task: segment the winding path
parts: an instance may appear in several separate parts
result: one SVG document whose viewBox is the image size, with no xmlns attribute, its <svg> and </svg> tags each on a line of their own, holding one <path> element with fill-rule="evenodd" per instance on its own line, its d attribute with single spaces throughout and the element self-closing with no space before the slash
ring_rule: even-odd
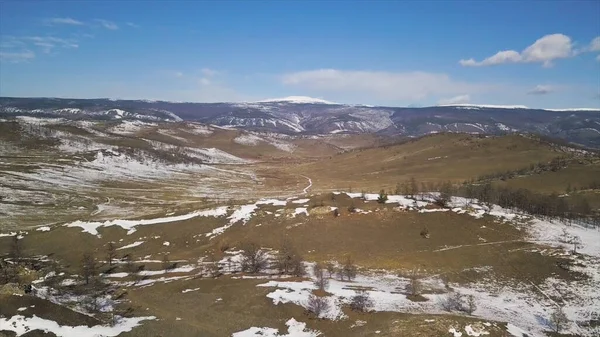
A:
<svg viewBox="0 0 600 337">
<path fill-rule="evenodd" d="M 309 183 L 309 185 L 303 189 L 303 194 L 307 194 L 308 192 L 308 188 L 309 190 L 312 186 L 312 179 L 306 176 L 302 175 L 301 176 L 307 179 Z"/>
</svg>

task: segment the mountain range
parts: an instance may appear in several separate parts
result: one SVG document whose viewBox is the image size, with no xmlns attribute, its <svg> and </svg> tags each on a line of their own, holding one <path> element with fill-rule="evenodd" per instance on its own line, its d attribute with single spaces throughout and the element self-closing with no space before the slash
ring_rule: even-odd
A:
<svg viewBox="0 0 600 337">
<path fill-rule="evenodd" d="M 199 103 L 134 100 L 41 98 L 22 98 L 0 97 L 0 118 L 23 116 L 61 118 L 72 120 L 114 120 L 127 119 L 163 122 L 190 121 L 226 127 L 232 127 L 255 131 L 297 134 L 373 133 L 391 136 L 418 136 L 431 133 L 450 132 L 489 134 L 520 133 L 534 133 L 593 148 L 600 148 L 600 109 L 573 109 L 555 110 L 533 109 L 521 106 L 468 105 L 470 104 L 424 107 L 393 107 L 339 104 L 320 99 L 299 96 L 244 103 Z"/>
</svg>

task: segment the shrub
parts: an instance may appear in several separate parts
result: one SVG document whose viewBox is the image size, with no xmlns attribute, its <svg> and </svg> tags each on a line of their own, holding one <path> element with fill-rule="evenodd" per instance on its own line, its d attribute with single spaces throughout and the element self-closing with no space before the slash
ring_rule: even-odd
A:
<svg viewBox="0 0 600 337">
<path fill-rule="evenodd" d="M 356 276 L 357 272 L 357 268 L 354 264 L 353 260 L 349 257 L 347 257 L 346 260 L 342 266 L 338 271 L 338 273 L 340 280 L 344 281 L 346 279 L 350 281 L 352 281 Z"/>
<path fill-rule="evenodd" d="M 377 201 L 379 203 L 383 204 L 387 202 L 388 198 L 388 196 L 383 189 L 382 189 L 379 194 Z"/>
<path fill-rule="evenodd" d="M 261 250 L 260 246 L 253 242 L 246 242 L 241 245 L 242 253 L 242 271 L 250 273 L 257 273 L 264 269 L 267 265 L 267 256 L 265 252 Z"/>
<path fill-rule="evenodd" d="M 312 313 L 316 316 L 318 317 L 329 310 L 329 303 L 326 298 L 320 297 L 313 294 L 311 294 L 308 299 L 306 306 L 307 311 L 311 312 Z"/>
<path fill-rule="evenodd" d="M 355 311 L 362 312 L 368 312 L 373 305 L 373 301 L 370 298 L 368 294 L 365 290 L 357 290 L 355 295 L 351 298 L 350 304 L 350 308 Z"/>
<path fill-rule="evenodd" d="M 552 325 L 556 333 L 560 333 L 561 330 L 563 330 L 564 326 L 568 324 L 569 320 L 562 308 L 563 307 L 558 307 L 551 313 L 550 318 L 550 322 Z"/>
</svg>

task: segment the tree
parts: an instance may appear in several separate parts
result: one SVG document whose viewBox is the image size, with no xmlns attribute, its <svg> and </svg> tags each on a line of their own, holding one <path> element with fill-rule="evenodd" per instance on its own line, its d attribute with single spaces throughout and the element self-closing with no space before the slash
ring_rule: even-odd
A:
<svg viewBox="0 0 600 337">
<path fill-rule="evenodd" d="M 440 303 L 443 309 L 450 312 L 453 311 L 461 311 L 466 312 L 466 310 L 465 306 L 463 302 L 463 295 L 460 293 L 455 291 L 450 293 L 440 300 Z"/>
<path fill-rule="evenodd" d="M 477 308 L 475 297 L 474 295 L 468 295 L 467 297 L 467 301 L 466 310 L 469 315 L 472 315 L 473 313 Z"/>
<path fill-rule="evenodd" d="M 568 324 L 569 320 L 562 308 L 562 307 L 559 306 L 551 313 L 550 318 L 550 322 L 552 325 L 556 333 L 560 333 L 564 326 Z"/>
<path fill-rule="evenodd" d="M 318 317 L 322 314 L 328 311 L 330 306 L 329 303 L 326 298 L 320 297 L 313 294 L 310 294 L 306 304 L 306 309 L 313 314 Z"/>
<path fill-rule="evenodd" d="M 106 250 L 107 258 L 109 266 L 112 266 L 113 260 L 117 257 L 116 248 L 113 242 L 109 242 L 106 246 Z"/>
<path fill-rule="evenodd" d="M 388 199 L 388 195 L 384 192 L 386 191 L 382 189 L 379 194 L 377 201 L 378 203 L 382 204 L 386 203 Z"/>
<path fill-rule="evenodd" d="M 303 276 L 305 272 L 301 256 L 293 246 L 289 240 L 285 239 L 282 244 L 282 247 L 279 252 L 277 256 L 276 265 L 280 272 L 284 274 L 291 274 L 298 277 Z"/>
<path fill-rule="evenodd" d="M 211 277 L 214 278 L 220 276 L 221 274 L 218 264 L 211 258 L 210 257 L 208 261 L 203 261 L 203 275 L 204 273 L 207 277 Z"/>
<path fill-rule="evenodd" d="M 328 273 L 330 280 L 336 272 L 336 266 L 331 262 L 327 262 L 325 265 L 325 267 Z"/>
<path fill-rule="evenodd" d="M 422 284 L 420 280 L 420 277 L 417 270 L 413 269 L 409 276 L 410 281 L 408 285 L 407 286 L 407 290 L 410 295 L 415 296 L 420 295 L 422 291 Z"/>
<path fill-rule="evenodd" d="M 350 308 L 355 311 L 364 312 L 368 312 L 371 307 L 373 306 L 373 302 L 370 298 L 368 294 L 365 290 L 356 290 L 356 294 L 351 298 L 350 303 Z"/>
<path fill-rule="evenodd" d="M 261 249 L 259 245 L 253 242 L 246 242 L 241 245 L 242 253 L 242 270 L 245 272 L 254 273 L 258 273 L 266 267 L 267 263 L 267 254 Z"/>
<path fill-rule="evenodd" d="M 338 271 L 338 275 L 343 282 L 346 278 L 348 281 L 352 281 L 356 276 L 357 272 L 357 268 L 354 264 L 353 259 L 352 261 L 351 257 L 347 257 L 344 263 L 340 269 Z"/>
<path fill-rule="evenodd" d="M 177 263 L 172 263 L 169 258 L 168 254 L 164 254 L 163 256 L 162 265 L 163 270 L 166 272 L 170 270 L 175 269 L 177 265 Z"/>
<path fill-rule="evenodd" d="M 110 284 L 106 283 L 101 276 L 91 278 L 89 284 L 90 288 L 87 294 L 87 300 L 83 302 L 87 305 L 88 311 L 95 313 L 104 311 L 102 307 L 101 307 L 103 302 L 102 299 L 104 298 L 114 290 Z"/>
<path fill-rule="evenodd" d="M 124 256 L 125 262 L 124 266 L 124 270 L 129 274 L 133 274 L 137 271 L 137 267 L 135 265 L 133 261 L 133 258 L 131 254 L 128 254 Z"/>
<path fill-rule="evenodd" d="M 92 254 L 90 253 L 84 253 L 84 254 L 81 261 L 81 273 L 86 285 L 89 285 L 91 280 L 93 280 L 97 274 L 97 264 Z"/>
<path fill-rule="evenodd" d="M 435 199 L 435 204 L 436 204 L 441 207 L 446 207 L 447 203 L 451 200 L 452 188 L 452 186 L 450 182 L 446 182 L 441 185 L 441 186 L 439 190 L 439 194 Z"/>
<path fill-rule="evenodd" d="M 572 235 L 570 242 L 573 246 L 573 253 L 576 254 L 578 248 L 583 248 L 583 244 L 581 238 L 578 236 L 574 235 L 573 237 Z"/>
<path fill-rule="evenodd" d="M 315 282 L 314 280 L 315 287 L 316 285 L 319 290 L 325 291 L 327 288 L 329 284 L 329 280 L 325 275 L 325 270 L 323 265 L 319 263 L 316 263 L 313 267 L 313 272 L 315 276 Z"/>
<path fill-rule="evenodd" d="M 410 188 L 410 192 L 411 198 L 413 198 L 414 200 L 415 196 L 419 193 L 419 188 L 417 183 L 414 177 L 411 177 L 409 183 Z"/>
</svg>

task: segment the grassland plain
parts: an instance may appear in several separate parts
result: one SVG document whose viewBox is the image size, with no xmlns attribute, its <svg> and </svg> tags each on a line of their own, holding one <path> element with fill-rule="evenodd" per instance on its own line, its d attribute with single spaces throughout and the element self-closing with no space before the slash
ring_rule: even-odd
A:
<svg viewBox="0 0 600 337">
<path fill-rule="evenodd" d="M 9 216 L 0 235 L 0 255 L 10 256 L 17 235 L 21 255 L 47 263 L 54 260 L 65 278 L 58 287 L 67 293 L 80 286 L 82 255 L 93 254 L 105 279 L 128 294 L 114 306 L 131 309 L 131 317 L 155 317 L 121 332 L 123 336 L 226 336 L 253 327 L 276 328 L 284 335 L 291 317 L 326 336 L 440 336 L 488 334 L 493 337 L 523 331 L 532 336 L 545 336 L 552 327 L 547 318 L 559 302 L 571 320 L 563 335 L 592 335 L 598 331 L 591 311 L 600 308 L 596 290 L 600 280 L 590 270 L 597 267 L 600 254 L 589 240 L 599 235 L 594 231 L 533 218 L 458 198 L 454 205 L 440 208 L 426 194 L 415 199 L 395 196 L 387 203 L 377 203 L 377 195 L 361 195 L 361 191 L 391 190 L 411 178 L 424 183 L 458 182 L 501 171 L 514 170 L 561 156 L 577 156 L 577 152 L 522 136 L 488 137 L 457 134 L 441 134 L 379 147 L 383 140 L 368 136 L 333 136 L 298 139 L 198 125 L 110 123 L 49 124 L 42 125 L 44 132 L 21 129 L 1 136 L 6 141 L 1 160 L 2 212 Z M 334 320 L 318 318 L 306 311 L 305 297 L 312 291 L 312 272 L 300 278 L 265 270 L 257 275 L 238 271 L 226 265 L 239 263 L 239 248 L 252 241 L 273 254 L 284 249 L 284 243 L 292 245 L 311 271 L 311 262 L 343 263 L 349 256 L 358 267 L 359 277 L 353 281 L 332 280 L 325 296 L 339 312 Z M 0 295 L 0 317 L 42 317 L 64 326 L 87 324 L 90 329 L 103 321 L 104 314 L 84 315 L 84 310 L 63 297 L 15 296 L 10 290 Z M 550 194 L 568 186 L 583 186 L 593 182 L 597 164 L 588 161 L 558 170 L 496 182 Z M 452 291 L 477 295 L 479 309 L 470 315 L 443 308 L 442 301 Z M 166 155 L 170 152 L 192 153 L 191 149 L 201 150 L 204 170 L 172 169 L 180 163 Z M 373 312 L 361 313 L 349 310 L 349 298 L 357 287 L 367 289 L 375 303 Z M 569 254 L 570 246 L 558 241 L 562 229 L 581 236 L 587 244 L 581 254 Z M 406 288 L 410 273 L 416 270 L 424 288 L 419 302 L 410 301 Z M 122 156 L 116 146 L 158 151 L 143 160 Z M 116 247 L 117 266 L 107 266 L 107 246 L 112 241 Z M 89 172 L 103 172 L 139 164 L 138 171 L 117 170 L 111 175 L 89 176 Z M 47 267 L 29 275 L 43 289 Z M 106 157 L 127 159 L 96 166 L 100 150 Z M 222 276 L 207 275 L 207 270 L 217 260 Z M 47 145 L 31 148 L 30 137 L 45 139 Z M 134 274 L 130 264 L 145 269 Z M 172 175 L 162 176 L 163 170 L 174 170 Z M 71 139 L 70 147 L 65 146 L 64 137 Z M 200 215 L 210 209 L 216 215 Z M 583 196 L 596 191 L 579 191 Z"/>
</svg>

